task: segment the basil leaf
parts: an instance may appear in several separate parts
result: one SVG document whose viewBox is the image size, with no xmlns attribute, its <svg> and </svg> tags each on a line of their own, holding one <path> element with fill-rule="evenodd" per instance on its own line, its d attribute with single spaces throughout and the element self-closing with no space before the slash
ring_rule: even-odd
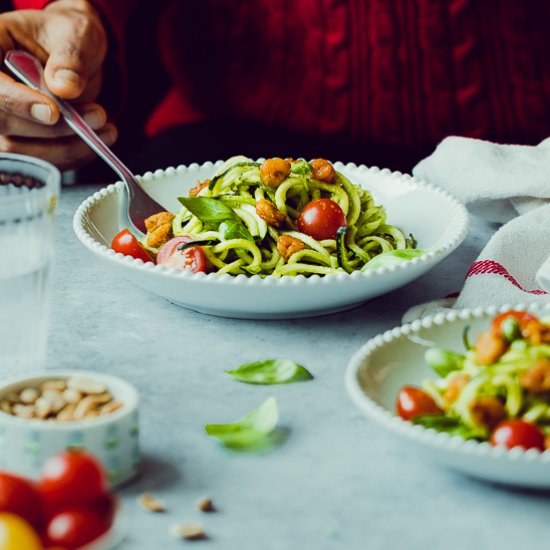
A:
<svg viewBox="0 0 550 550">
<path fill-rule="evenodd" d="M 454 418 L 441 414 L 437 415 L 427 415 L 419 416 L 413 419 L 413 423 L 421 425 L 427 428 L 431 428 L 444 431 L 449 428 L 453 428 L 459 425 L 458 419 Z"/>
<path fill-rule="evenodd" d="M 475 432 L 470 428 L 461 423 L 458 419 L 443 415 L 425 415 L 412 419 L 412 423 L 420 425 L 428 429 L 433 429 L 439 432 L 444 432 L 451 436 L 459 436 L 465 439 L 477 439 L 480 434 Z"/>
<path fill-rule="evenodd" d="M 254 242 L 254 239 L 245 225 L 241 221 L 233 220 L 229 220 L 221 223 L 219 227 L 219 231 L 223 240 L 238 239 L 244 239 L 249 241 Z"/>
<path fill-rule="evenodd" d="M 393 250 L 379 254 L 366 263 L 361 270 L 362 271 L 384 267 L 390 267 L 421 256 L 427 252 L 427 250 L 413 249 L 401 249 L 397 250 Z"/>
<path fill-rule="evenodd" d="M 280 360 L 275 359 L 253 362 L 244 364 L 235 369 L 226 371 L 226 373 L 239 381 L 250 384 L 268 385 L 289 383 L 314 379 L 312 374 L 305 368 L 290 360 Z"/>
<path fill-rule="evenodd" d="M 426 350 L 424 357 L 426 363 L 441 377 L 446 377 L 451 372 L 462 369 L 465 357 L 462 355 L 452 351 L 441 348 L 434 347 Z"/>
<path fill-rule="evenodd" d="M 312 173 L 312 169 L 309 163 L 302 159 L 295 162 L 291 163 L 291 170 L 290 170 L 292 174 L 307 176 Z"/>
<path fill-rule="evenodd" d="M 254 449 L 263 448 L 264 441 L 276 430 L 278 419 L 278 411 L 276 401 L 274 397 L 270 397 L 259 407 L 252 411 L 236 422 L 225 424 L 207 424 L 205 427 L 206 432 L 209 436 L 219 440 L 226 447 L 239 450 Z"/>
<path fill-rule="evenodd" d="M 211 197 L 178 197 L 179 202 L 200 220 L 204 223 L 218 224 L 224 221 L 231 220 L 239 220 L 239 218 L 231 208 L 219 200 Z"/>
</svg>

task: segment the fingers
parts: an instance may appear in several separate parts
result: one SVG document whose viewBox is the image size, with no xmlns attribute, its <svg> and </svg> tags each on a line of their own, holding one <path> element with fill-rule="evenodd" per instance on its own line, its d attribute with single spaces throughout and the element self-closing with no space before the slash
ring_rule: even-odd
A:
<svg viewBox="0 0 550 550">
<path fill-rule="evenodd" d="M 84 63 L 83 57 L 81 52 L 76 45 L 68 43 L 58 50 L 52 51 L 46 65 L 45 72 L 46 82 L 50 90 L 59 96 L 72 99 L 80 96 L 86 87 L 87 81 L 87 69 Z"/>
<path fill-rule="evenodd" d="M 42 118 L 42 109 L 47 116 L 51 116 L 51 106 L 40 103 L 32 103 L 29 109 L 32 116 L 28 116 L 24 108 L 14 106 L 8 102 L 2 94 L 0 85 L 0 104 L 2 108 L 0 112 L 0 135 L 16 137 L 29 137 L 52 138 L 74 135 L 73 131 L 62 119 L 53 125 L 45 124 L 46 117 Z M 95 130 L 101 129 L 107 123 L 107 116 L 105 110 L 96 103 L 77 105 L 78 111 L 91 128 Z M 26 90 L 33 91 L 21 85 L 22 89 L 16 89 L 17 99 L 23 96 Z M 0 74 L 0 83 L 2 79 Z"/>
<path fill-rule="evenodd" d="M 23 84 L 19 83 L 4 73 L 0 73 L 0 110 L 9 115 L 36 122 L 50 125 L 54 124 L 58 121 L 60 113 L 58 108 L 53 100 L 46 96 L 29 88 Z M 0 126 L 0 133 L 2 129 Z"/>
<path fill-rule="evenodd" d="M 62 170 L 73 168 L 93 159 L 97 155 L 78 137 L 62 137 L 54 140 L 48 139 L 40 139 L 0 136 L 0 151 L 23 154 L 37 157 L 50 162 L 58 167 Z M 115 142 L 118 136 L 116 127 L 111 124 L 107 124 L 103 129 L 98 132 L 99 137 L 109 146 Z"/>
</svg>

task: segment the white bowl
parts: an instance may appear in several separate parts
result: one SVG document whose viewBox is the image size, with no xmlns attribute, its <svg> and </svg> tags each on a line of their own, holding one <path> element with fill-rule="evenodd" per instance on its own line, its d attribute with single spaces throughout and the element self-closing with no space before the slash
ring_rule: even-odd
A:
<svg viewBox="0 0 550 550">
<path fill-rule="evenodd" d="M 468 217 L 465 208 L 456 200 L 442 190 L 419 181 L 409 175 L 351 164 L 335 163 L 335 167 L 355 183 L 359 183 L 371 191 L 377 204 L 382 204 L 387 210 L 388 222 L 415 236 L 420 249 L 430 249 L 429 253 L 398 265 L 350 274 L 272 277 L 219 275 L 169 269 L 116 253 L 110 247 L 111 240 L 122 228 L 119 222 L 119 210 L 124 191 L 122 183 L 113 184 L 91 196 L 80 205 L 74 217 L 73 228 L 80 241 L 108 266 L 144 288 L 182 306 L 204 313 L 229 317 L 267 319 L 304 317 L 334 312 L 346 309 L 408 283 L 425 273 L 454 250 L 466 237 Z M 147 192 L 168 210 L 175 212 L 179 209 L 178 196 L 183 196 L 198 181 L 211 177 L 221 162 L 215 164 L 208 162 L 201 166 L 195 164 L 148 173 L 140 178 Z"/>
<path fill-rule="evenodd" d="M 435 461 L 472 476 L 495 482 L 528 487 L 550 488 L 550 451 L 540 452 L 534 449 L 525 451 L 521 447 L 510 450 L 500 447 L 493 447 L 487 442 L 466 441 L 458 436 L 453 437 L 403 420 L 395 414 L 395 403 L 398 392 L 405 384 L 420 385 L 425 378 L 438 378 L 423 360 L 427 344 L 463 352 L 462 335 L 465 326 L 469 326 L 471 335 L 487 330 L 491 318 L 499 312 L 515 309 L 520 310 L 527 309 L 541 316 L 550 314 L 550 304 L 544 306 L 520 304 L 513 306 L 457 310 L 438 314 L 390 330 L 369 340 L 351 359 L 346 374 L 346 385 L 348 393 L 357 406 L 369 417 L 413 445 L 425 455 L 426 459 Z"/>
<path fill-rule="evenodd" d="M 49 371 L 6 382 L 0 388 L 0 400 L 7 394 L 29 387 L 37 387 L 44 381 L 77 375 L 96 380 L 106 385 L 115 399 L 124 403 L 123 407 L 112 413 L 89 420 L 65 422 L 52 422 L 40 420 L 26 420 L 0 411 L 0 469 L 34 479 L 39 479 L 45 460 L 69 448 L 82 448 L 94 455 L 103 465 L 108 473 L 111 486 L 117 486 L 131 479 L 138 473 L 140 460 L 138 416 L 138 392 L 133 386 L 121 379 L 108 375 L 91 372 L 73 370 L 75 371 Z"/>
</svg>

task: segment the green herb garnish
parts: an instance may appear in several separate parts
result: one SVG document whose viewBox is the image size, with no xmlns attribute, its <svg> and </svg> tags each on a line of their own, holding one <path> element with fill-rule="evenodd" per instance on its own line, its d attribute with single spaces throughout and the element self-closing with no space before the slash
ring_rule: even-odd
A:
<svg viewBox="0 0 550 550">
<path fill-rule="evenodd" d="M 271 359 L 244 364 L 234 369 L 225 372 L 239 381 L 250 384 L 268 385 L 289 383 L 314 379 L 313 375 L 306 369 L 293 361 L 289 360 Z"/>
<path fill-rule="evenodd" d="M 208 435 L 220 441 L 226 448 L 241 452 L 260 452 L 269 450 L 281 441 L 283 431 L 277 432 L 278 412 L 276 401 L 274 397 L 269 397 L 262 405 L 235 422 L 224 424 L 208 424 L 204 427 Z"/>
</svg>

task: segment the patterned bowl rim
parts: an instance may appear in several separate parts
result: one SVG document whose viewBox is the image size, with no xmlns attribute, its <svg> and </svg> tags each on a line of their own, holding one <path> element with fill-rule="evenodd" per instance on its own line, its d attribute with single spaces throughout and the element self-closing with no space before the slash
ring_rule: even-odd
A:
<svg viewBox="0 0 550 550">
<path fill-rule="evenodd" d="M 457 225 L 456 231 L 445 243 L 423 255 L 395 265 L 382 267 L 363 272 L 343 273 L 323 275 L 314 274 L 307 277 L 300 275 L 276 277 L 269 275 L 263 278 L 257 275 L 250 276 L 209 273 L 195 273 L 175 268 L 168 268 L 118 253 L 96 240 L 86 228 L 86 218 L 89 211 L 110 195 L 124 193 L 124 184 L 119 181 L 98 191 L 83 201 L 76 211 L 73 220 L 73 230 L 80 241 L 94 253 L 131 269 L 143 272 L 154 272 L 160 276 L 210 284 L 265 285 L 271 286 L 328 284 L 334 282 L 346 282 L 350 280 L 370 279 L 413 268 L 418 265 L 426 264 L 437 258 L 442 258 L 457 248 L 466 236 L 468 227 L 468 214 L 465 207 L 447 191 L 409 175 L 394 171 L 350 163 L 334 162 L 336 170 L 344 169 L 364 175 L 381 174 L 395 181 L 406 185 L 413 189 L 423 189 L 441 197 L 448 203 L 450 212 Z M 215 169 L 222 165 L 223 161 L 206 162 L 201 165 L 197 163 L 148 172 L 137 178 L 145 182 L 157 182 L 168 176 L 197 172 L 206 168 Z"/>
<path fill-rule="evenodd" d="M 374 351 L 387 346 L 399 339 L 416 333 L 422 329 L 428 329 L 434 326 L 457 323 L 473 319 L 490 318 L 499 313 L 512 310 L 526 310 L 540 314 L 550 314 L 550 304 L 520 303 L 514 305 L 507 304 L 500 307 L 495 306 L 459 309 L 434 314 L 386 331 L 370 339 L 353 355 L 348 364 L 345 377 L 345 383 L 348 394 L 357 407 L 371 419 L 398 434 L 425 445 L 464 456 L 481 457 L 491 460 L 503 460 L 524 463 L 540 462 L 550 465 L 550 448 L 542 452 L 536 449 L 525 450 L 522 446 L 509 450 L 503 447 L 493 447 L 487 442 L 467 441 L 458 436 L 453 436 L 403 420 L 368 396 L 362 389 L 358 380 L 361 370 L 370 368 L 368 360 Z"/>
</svg>

